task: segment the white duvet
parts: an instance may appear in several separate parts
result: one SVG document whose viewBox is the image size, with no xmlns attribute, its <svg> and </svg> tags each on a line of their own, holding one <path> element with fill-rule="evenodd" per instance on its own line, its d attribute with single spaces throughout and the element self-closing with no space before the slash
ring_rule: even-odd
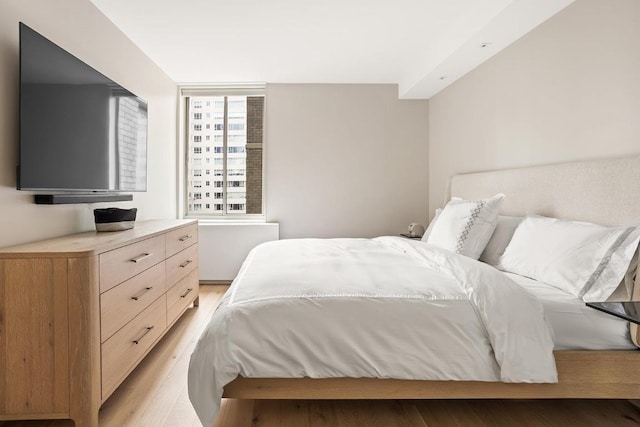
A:
<svg viewBox="0 0 640 427">
<path fill-rule="evenodd" d="M 200 339 L 191 357 L 188 378 L 190 399 L 204 426 L 212 425 L 218 412 L 224 386 L 238 376 L 270 378 L 297 378 L 364 377 L 431 380 L 464 380 L 522 382 L 557 382 L 552 337 L 539 302 L 502 273 L 485 264 L 423 243 L 397 237 L 381 237 L 374 239 L 307 239 L 275 241 L 260 245 L 251 252 Z"/>
</svg>

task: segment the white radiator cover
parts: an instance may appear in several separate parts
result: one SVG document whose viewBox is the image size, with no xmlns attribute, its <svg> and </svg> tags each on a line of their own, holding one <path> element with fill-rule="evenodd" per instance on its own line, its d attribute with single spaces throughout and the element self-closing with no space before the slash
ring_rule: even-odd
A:
<svg viewBox="0 0 640 427">
<path fill-rule="evenodd" d="M 230 281 L 234 279 L 249 251 L 259 244 L 265 242 L 279 239 L 279 224 L 277 223 L 206 222 L 200 221 L 199 226 L 199 268 L 201 281 Z"/>
</svg>

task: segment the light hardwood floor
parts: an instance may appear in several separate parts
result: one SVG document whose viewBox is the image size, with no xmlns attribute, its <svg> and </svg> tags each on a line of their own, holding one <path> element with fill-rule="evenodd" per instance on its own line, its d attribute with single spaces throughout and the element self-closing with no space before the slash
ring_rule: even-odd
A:
<svg viewBox="0 0 640 427">
<path fill-rule="evenodd" d="M 515 401 L 495 400 L 445 400 L 417 401 L 413 400 L 351 401 L 265 400 L 258 401 L 225 399 L 215 427 L 314 427 L 318 426 L 354 427 L 369 426 L 392 427 L 501 427 L 524 426 L 531 427 L 574 426 L 613 427 L 640 426 L 640 409 L 626 400 L 519 400 Z M 190 354 L 201 332 L 208 322 L 226 287 L 218 285 L 202 285 L 200 289 L 200 307 L 188 311 L 102 407 L 100 414 L 100 427 L 183 427 L 200 426 L 187 395 L 186 375 Z M 67 427 L 69 423 L 31 421 L 0 423 L 0 427 L 39 427 L 44 426 Z"/>
</svg>

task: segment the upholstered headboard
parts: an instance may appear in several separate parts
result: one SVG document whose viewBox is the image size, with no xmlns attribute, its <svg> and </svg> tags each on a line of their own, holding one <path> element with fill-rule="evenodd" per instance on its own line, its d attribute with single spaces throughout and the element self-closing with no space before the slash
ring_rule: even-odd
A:
<svg viewBox="0 0 640 427">
<path fill-rule="evenodd" d="M 451 179 L 451 195 L 468 199 L 483 198 L 501 192 L 507 196 L 503 202 L 502 211 L 504 215 L 521 216 L 532 213 L 560 218 L 591 222 L 609 226 L 640 225 L 640 156 L 626 158 L 577 162 L 544 166 L 457 175 Z"/>
<path fill-rule="evenodd" d="M 503 215 L 522 216 L 529 214 L 536 214 L 572 220 L 585 221 L 611 226 L 640 225 L 640 156 L 625 158 L 588 161 L 457 175 L 451 178 L 451 195 L 467 199 L 474 199 L 488 197 L 500 192 L 506 195 L 501 210 Z M 637 324 L 631 324 L 631 337 L 636 345 L 640 347 L 640 329 Z M 636 278 L 633 293 L 633 299 L 640 300 L 640 273 Z"/>
</svg>

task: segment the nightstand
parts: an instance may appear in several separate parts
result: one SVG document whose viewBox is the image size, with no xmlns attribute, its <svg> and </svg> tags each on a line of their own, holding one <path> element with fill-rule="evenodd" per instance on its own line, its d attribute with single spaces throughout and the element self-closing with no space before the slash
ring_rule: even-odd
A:
<svg viewBox="0 0 640 427">
<path fill-rule="evenodd" d="M 640 324 L 640 301 L 628 301 L 624 302 L 587 302 L 586 305 L 592 308 L 602 311 L 606 313 L 623 319 L 633 323 Z"/>
<path fill-rule="evenodd" d="M 412 239 L 418 239 L 418 240 L 422 238 L 422 236 L 412 236 L 408 234 L 404 233 L 400 233 L 400 236 L 405 238 Z"/>
</svg>

